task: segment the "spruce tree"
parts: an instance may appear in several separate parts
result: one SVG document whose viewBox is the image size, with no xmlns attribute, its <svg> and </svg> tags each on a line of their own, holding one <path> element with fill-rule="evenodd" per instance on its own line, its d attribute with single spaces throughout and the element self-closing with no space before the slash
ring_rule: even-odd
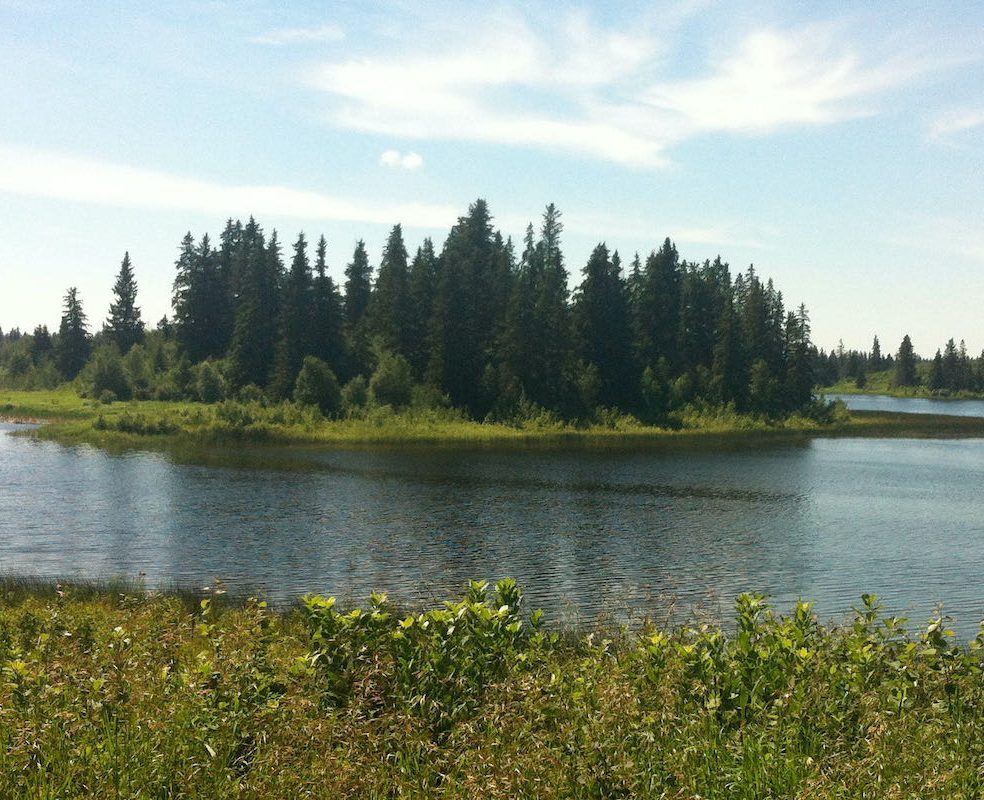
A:
<svg viewBox="0 0 984 800">
<path fill-rule="evenodd" d="M 894 385 L 900 387 L 916 386 L 920 382 L 916 370 L 916 362 L 912 342 L 907 333 L 900 344 L 896 357 Z"/>
<path fill-rule="evenodd" d="M 952 337 L 947 342 L 944 348 L 942 356 L 943 375 L 944 387 L 949 390 L 955 390 L 959 388 L 959 361 L 955 342 Z"/>
<path fill-rule="evenodd" d="M 537 373 L 532 386 L 528 388 L 532 398 L 547 408 L 561 409 L 569 393 L 566 376 L 572 361 L 572 334 L 568 304 L 568 274 L 564 264 L 560 238 L 563 228 L 560 211 L 551 203 L 545 209 L 538 248 L 540 260 L 534 312 L 535 339 L 529 344 L 536 349 Z"/>
<path fill-rule="evenodd" d="M 346 278 L 344 304 L 348 362 L 347 379 L 362 374 L 368 376 L 372 370 L 372 355 L 367 324 L 365 317 L 371 299 L 372 291 L 371 281 L 372 271 L 364 241 L 360 239 L 357 243 L 351 261 L 345 269 Z"/>
<path fill-rule="evenodd" d="M 111 303 L 108 318 L 105 324 L 105 331 L 117 345 L 121 353 L 125 355 L 133 345 L 143 341 L 144 335 L 144 324 L 141 319 L 140 309 L 136 304 L 137 287 L 128 251 L 123 258 L 118 276 L 113 288 L 114 299 Z"/>
<path fill-rule="evenodd" d="M 315 356 L 328 364 L 335 374 L 344 374 L 345 354 L 344 312 L 342 297 L 335 283 L 327 273 L 326 254 L 327 244 L 323 234 L 319 239 L 316 251 L 314 268 L 313 291 L 312 351 Z"/>
<path fill-rule="evenodd" d="M 352 260 L 345 269 L 345 312 L 347 327 L 352 331 L 361 320 L 371 300 L 371 285 L 372 271 L 364 241 L 359 239 L 354 250 Z"/>
<path fill-rule="evenodd" d="M 679 358 L 677 347 L 679 325 L 680 291 L 681 276 L 678 252 L 674 244 L 667 237 L 658 252 L 654 251 L 647 257 L 641 278 L 638 297 L 635 307 L 635 332 L 639 362 L 644 366 L 655 366 L 661 358 L 665 358 L 673 371 L 677 369 Z"/>
<path fill-rule="evenodd" d="M 617 252 L 609 259 L 607 245 L 601 243 L 596 246 L 583 270 L 584 278 L 574 297 L 573 320 L 578 357 L 584 362 L 597 368 L 599 381 L 598 402 L 605 406 L 626 407 L 634 398 L 634 373 L 631 354 L 632 342 L 628 306 L 627 289 L 621 275 L 620 261 Z"/>
<path fill-rule="evenodd" d="M 875 335 L 873 341 L 869 359 L 869 364 L 872 371 L 879 371 L 884 368 L 882 355 L 879 340 L 877 335 Z"/>
<path fill-rule="evenodd" d="M 280 307 L 280 337 L 277 348 L 277 357 L 273 387 L 274 394 L 281 398 L 289 396 L 293 390 L 304 356 L 312 354 L 313 296 L 311 269 L 307 254 L 307 243 L 302 231 L 293 247 L 294 253 L 284 287 Z"/>
<path fill-rule="evenodd" d="M 801 304 L 795 313 L 791 312 L 786 316 L 785 333 L 786 364 L 784 390 L 785 410 L 792 411 L 803 408 L 811 401 L 815 378 L 813 372 L 813 362 L 811 351 L 809 320 L 805 306 Z"/>
<path fill-rule="evenodd" d="M 492 277 L 495 273 L 496 254 L 489 210 L 485 200 L 478 199 L 470 206 L 468 215 L 459 219 L 445 242 L 440 260 L 440 271 L 429 338 L 430 358 L 428 373 L 431 382 L 446 392 L 454 403 L 465 407 L 478 417 L 486 415 L 488 399 L 482 388 L 485 369 L 490 363 L 490 352 L 498 322 L 488 300 L 494 289 Z"/>
<path fill-rule="evenodd" d="M 428 335 L 434 300 L 438 285 L 438 260 L 434 250 L 432 241 L 428 236 L 417 250 L 410 267 L 409 277 L 410 313 L 406 340 L 409 348 L 408 359 L 418 379 L 423 377 L 427 368 L 429 358 Z"/>
<path fill-rule="evenodd" d="M 88 359 L 91 347 L 86 317 L 76 287 L 70 287 L 65 296 L 62 316 L 59 329 L 57 347 L 57 357 L 59 369 L 66 380 L 74 380 Z"/>
<path fill-rule="evenodd" d="M 931 363 L 927 383 L 928 388 L 932 391 L 939 391 L 946 388 L 946 379 L 944 373 L 943 355 L 938 348 Z"/>
<path fill-rule="evenodd" d="M 372 335 L 378 337 L 382 346 L 390 351 L 407 357 L 411 348 L 409 338 L 411 324 L 408 255 L 403 238 L 401 225 L 397 224 L 392 229 L 385 245 L 377 273 L 376 281 L 366 313 L 368 317 L 368 327 Z"/>
<path fill-rule="evenodd" d="M 270 377 L 276 348 L 278 313 L 278 289 L 282 270 L 277 236 L 275 230 L 267 243 L 259 225 L 251 218 L 243 233 L 245 262 L 242 268 L 240 292 L 236 300 L 234 332 L 229 354 L 230 366 L 229 375 L 231 383 L 237 388 L 250 384 L 265 386 Z"/>
</svg>

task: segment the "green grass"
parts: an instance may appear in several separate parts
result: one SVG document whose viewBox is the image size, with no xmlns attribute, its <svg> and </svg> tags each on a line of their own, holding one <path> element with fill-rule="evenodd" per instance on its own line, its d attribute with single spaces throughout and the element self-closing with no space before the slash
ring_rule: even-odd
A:
<svg viewBox="0 0 984 800">
<path fill-rule="evenodd" d="M 859 394 L 884 395 L 903 398 L 908 397 L 945 400 L 950 399 L 984 399 L 984 393 L 968 391 L 951 392 L 946 390 L 938 391 L 931 390 L 924 384 L 928 379 L 928 362 L 920 365 L 920 373 L 924 385 L 912 387 L 895 387 L 894 382 L 894 369 L 867 374 L 864 388 L 858 388 L 855 379 L 845 378 L 831 386 L 825 387 L 822 391 L 833 394 Z"/>
<path fill-rule="evenodd" d="M 912 633 L 866 597 L 855 618 L 841 628 L 820 624 L 805 603 L 780 616 L 758 595 L 739 597 L 732 632 L 708 625 L 588 634 L 553 629 L 525 610 L 516 584 L 472 585 L 462 600 L 416 613 L 399 613 L 377 595 L 363 609 L 340 611 L 329 600 L 310 598 L 296 610 L 276 614 L 255 600 L 218 607 L 211 598 L 195 604 L 186 596 L 148 596 L 130 586 L 100 593 L 91 587 L 41 587 L 0 582 L 0 798 L 295 798 L 300 797 L 575 798 L 977 798 L 984 788 L 984 684 L 979 636 L 969 647 L 955 645 L 941 618 Z"/>
<path fill-rule="evenodd" d="M 410 409 L 397 414 L 388 407 L 371 409 L 361 416 L 329 421 L 313 410 L 288 403 L 270 406 L 229 401 L 212 405 L 190 402 L 136 401 L 105 404 L 79 397 L 70 391 L 0 391 L 0 418 L 47 422 L 35 435 L 68 444 L 88 443 L 112 449 L 185 447 L 211 443 L 256 443 L 340 446 L 391 445 L 515 446 L 546 445 L 614 447 L 650 446 L 715 446 L 726 443 L 825 436 L 984 436 L 984 421 L 938 416 L 839 412 L 832 423 L 824 424 L 797 415 L 775 422 L 725 409 L 691 409 L 680 415 L 675 429 L 647 426 L 630 416 L 615 416 L 606 423 L 577 427 L 546 418 L 519 425 L 474 422 L 449 409 Z"/>
</svg>

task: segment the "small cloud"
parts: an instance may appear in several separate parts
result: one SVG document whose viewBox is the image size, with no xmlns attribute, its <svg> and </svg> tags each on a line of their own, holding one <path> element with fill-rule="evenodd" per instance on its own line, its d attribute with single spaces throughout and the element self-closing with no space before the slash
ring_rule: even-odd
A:
<svg viewBox="0 0 984 800">
<path fill-rule="evenodd" d="M 309 28 L 284 28 L 276 29 L 249 39 L 251 43 L 264 45 L 281 46 L 291 44 L 299 44 L 325 42 L 337 42 L 345 39 L 345 32 L 338 26 L 331 23 Z"/>
<path fill-rule="evenodd" d="M 938 139 L 954 134 L 984 126 L 984 108 L 979 109 L 965 109 L 946 112 L 938 116 L 932 124 L 930 132 L 931 138 Z"/>
<path fill-rule="evenodd" d="M 391 149 L 383 152 L 380 157 L 379 162 L 381 165 L 392 168 L 401 168 L 409 170 L 414 170 L 420 168 L 423 164 L 423 158 L 418 154 L 414 152 L 401 153 L 400 151 Z"/>
</svg>

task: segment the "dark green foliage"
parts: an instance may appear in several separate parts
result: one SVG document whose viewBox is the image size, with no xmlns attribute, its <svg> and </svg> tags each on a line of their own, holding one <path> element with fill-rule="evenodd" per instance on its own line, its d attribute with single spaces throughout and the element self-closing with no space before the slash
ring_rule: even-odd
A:
<svg viewBox="0 0 984 800">
<path fill-rule="evenodd" d="M 342 399 L 345 410 L 350 413 L 363 408 L 368 404 L 369 396 L 368 383 L 364 376 L 358 375 L 345 384 L 342 390 Z"/>
<path fill-rule="evenodd" d="M 251 383 L 260 386 L 267 384 L 273 366 L 277 339 L 279 312 L 279 291 L 282 268 L 276 231 L 271 235 L 269 243 L 265 243 L 264 236 L 258 224 L 251 218 L 243 232 L 243 260 L 239 278 L 240 290 L 236 299 L 236 311 L 233 335 L 229 353 L 230 366 L 229 377 L 233 387 L 241 387 Z"/>
<path fill-rule="evenodd" d="M 916 370 L 916 365 L 913 346 L 907 333 L 901 343 L 896 357 L 895 374 L 895 385 L 901 387 L 917 386 L 920 382 Z"/>
<path fill-rule="evenodd" d="M 872 371 L 879 371 L 884 368 L 882 355 L 878 336 L 876 335 L 873 340 L 871 351 L 869 357 L 869 366 Z"/>
<path fill-rule="evenodd" d="M 390 406 L 399 409 L 410 405 L 412 399 L 413 381 L 412 371 L 409 362 L 401 355 L 384 350 L 378 355 L 377 366 L 369 382 L 369 392 L 372 398 L 377 404 Z"/>
<path fill-rule="evenodd" d="M 430 322 L 432 316 L 434 299 L 437 293 L 439 278 L 438 260 L 429 236 L 418 249 L 410 267 L 408 280 L 410 300 L 406 337 L 408 351 L 407 356 L 417 378 L 423 377 L 427 368 L 429 354 L 427 344 Z"/>
<path fill-rule="evenodd" d="M 290 396 L 305 355 L 314 351 L 312 337 L 315 311 L 312 276 L 307 254 L 307 243 L 302 232 L 294 245 L 294 254 L 282 293 L 282 300 L 280 304 L 280 340 L 278 345 L 273 386 L 274 395 L 281 398 Z"/>
<path fill-rule="evenodd" d="M 352 260 L 346 268 L 345 294 L 344 303 L 346 323 L 351 330 L 361 321 L 369 305 L 371 297 L 371 285 L 372 269 L 370 265 L 364 241 L 360 239 L 357 243 L 354 251 Z"/>
<path fill-rule="evenodd" d="M 132 346 L 144 340 L 144 325 L 141 319 L 140 310 L 136 305 L 137 287 L 128 251 L 122 261 L 120 270 L 113 288 L 114 299 L 111 303 L 108 318 L 105 324 L 105 331 L 116 344 L 122 354 L 126 354 Z"/>
<path fill-rule="evenodd" d="M 214 362 L 208 360 L 198 365 L 195 371 L 195 386 L 197 399 L 204 403 L 215 403 L 225 398 L 226 394 L 225 380 Z"/>
<path fill-rule="evenodd" d="M 90 352 L 90 343 L 86 317 L 76 287 L 71 287 L 65 296 L 56 349 L 59 369 L 66 379 L 71 380 L 77 376 L 85 364 Z"/>
<path fill-rule="evenodd" d="M 97 347 L 94 351 L 91 359 L 86 366 L 83 377 L 88 385 L 90 396 L 101 399 L 106 393 L 110 393 L 114 399 L 125 400 L 130 398 L 132 393 L 123 365 L 123 361 L 118 348 L 115 343 L 108 343 Z"/>
<path fill-rule="evenodd" d="M 341 409 L 342 397 L 338 381 L 334 373 L 324 361 L 312 356 L 305 356 L 293 392 L 295 401 L 300 404 L 315 406 L 326 416 L 336 416 Z"/>
<path fill-rule="evenodd" d="M 606 406 L 627 408 L 635 401 L 635 372 L 632 353 L 632 337 L 627 290 L 621 274 L 617 251 L 610 261 L 606 244 L 597 245 L 583 271 L 584 279 L 574 298 L 573 319 L 577 351 L 581 359 L 596 369 L 599 382 L 597 397 L 591 408 L 599 403 Z M 583 402 L 584 394 L 579 390 Z"/>
<path fill-rule="evenodd" d="M 327 274 L 325 237 L 321 236 L 317 245 L 314 269 L 311 335 L 311 353 L 324 361 L 338 374 L 344 371 L 345 357 L 345 348 L 344 309 L 342 297 L 334 281 Z"/>
<path fill-rule="evenodd" d="M 568 304 L 567 275 L 560 246 L 560 238 L 563 228 L 559 212 L 552 203 L 544 213 L 540 239 L 535 242 L 532 224 L 527 228 L 522 256 L 505 311 L 505 321 L 500 334 L 499 353 L 506 375 L 517 380 L 525 396 L 534 404 L 550 409 L 569 409 L 572 390 L 568 380 L 573 365 L 572 326 Z"/>
<path fill-rule="evenodd" d="M 473 415 L 481 417 L 487 412 L 481 388 L 481 381 L 497 329 L 493 304 L 489 302 L 493 292 L 493 277 L 496 273 L 496 255 L 488 207 L 484 200 L 478 200 L 470 207 L 468 216 L 459 218 L 445 242 L 440 261 L 440 270 L 430 329 L 430 356 L 428 372 L 431 381 L 445 389 L 454 404 L 468 409 Z"/>
<path fill-rule="evenodd" d="M 671 369 L 676 369 L 681 359 L 677 349 L 680 309 L 680 289 L 681 279 L 678 254 L 675 246 L 667 237 L 659 250 L 651 252 L 645 263 L 638 289 L 638 295 L 634 308 L 635 336 L 639 362 L 647 366 L 655 365 L 661 357 L 666 359 Z"/>
<path fill-rule="evenodd" d="M 794 410 L 803 408 L 811 402 L 815 384 L 810 347 L 810 332 L 809 321 L 805 306 L 801 304 L 796 312 L 788 314 L 786 322 L 785 340 L 786 362 L 784 393 L 784 409 Z"/>
<path fill-rule="evenodd" d="M 487 204 L 480 199 L 455 223 L 437 257 L 431 239 L 425 239 L 410 263 L 401 225 L 393 226 L 385 243 L 375 285 L 365 243 L 360 240 L 345 271 L 344 297 L 328 273 L 325 238 L 319 238 L 312 265 L 303 233 L 297 239 L 288 272 L 283 269 L 276 232 L 267 239 L 256 220 L 227 222 L 216 251 L 205 234 L 197 244 L 190 232 L 182 239 L 176 264 L 173 323 L 165 317 L 147 339 L 147 348 L 124 364 L 135 397 L 165 399 L 233 396 L 246 385 L 270 399 L 289 398 L 306 355 L 318 358 L 345 382 L 361 377 L 367 394 L 372 375 L 390 375 L 398 362 L 400 392 L 383 389 L 375 402 L 404 407 L 413 391 L 443 398 L 473 418 L 522 423 L 534 419 L 579 421 L 629 415 L 671 425 L 711 404 L 776 418 L 811 406 L 813 384 L 872 367 L 867 354 L 818 352 L 811 342 L 805 308 L 788 315 L 771 281 L 761 281 L 752 267 L 732 280 L 729 266 L 719 257 L 699 264 L 683 261 L 669 238 L 642 263 L 637 254 L 626 277 L 618 255 L 599 243 L 583 269 L 583 278 L 571 301 L 561 243 L 562 215 L 552 203 L 545 208 L 539 234 L 529 225 L 518 262 L 512 242 L 496 229 Z M 52 338 L 40 327 L 21 349 L 6 347 L 0 354 L 3 380 L 23 387 L 58 382 L 49 358 Z M 139 318 L 129 257 L 124 259 L 107 334 L 116 339 L 128 318 Z M 88 344 L 75 326 L 53 342 L 58 362 L 70 379 L 86 361 Z M 964 350 L 949 349 L 943 391 L 984 383 Z M 205 370 L 207 387 L 199 385 L 198 363 L 222 364 Z M 137 347 L 128 339 L 117 343 L 128 353 Z M 384 351 L 404 361 L 378 361 Z M 83 344 L 72 362 L 72 342 Z M 14 330 L 3 341 L 21 338 Z"/>
<path fill-rule="evenodd" d="M 225 331 L 227 308 L 224 282 L 219 270 L 219 261 L 224 257 L 222 253 L 217 254 L 211 247 L 209 236 L 205 233 L 197 247 L 190 232 L 185 235 L 180 247 L 173 290 L 174 322 L 177 340 L 193 362 L 225 355 L 228 340 Z"/>
<path fill-rule="evenodd" d="M 346 268 L 345 295 L 344 299 L 345 329 L 348 342 L 348 352 L 347 375 L 368 374 L 371 369 L 372 355 L 368 325 L 366 313 L 372 297 L 371 284 L 372 269 L 370 265 L 364 241 L 359 239 L 354 250 L 352 260 Z"/>
<path fill-rule="evenodd" d="M 379 266 L 374 290 L 366 310 L 368 329 L 372 336 L 376 337 L 386 349 L 405 357 L 411 353 L 412 316 L 409 277 L 408 254 L 404 243 L 401 225 L 395 225 L 388 238 Z"/>
</svg>

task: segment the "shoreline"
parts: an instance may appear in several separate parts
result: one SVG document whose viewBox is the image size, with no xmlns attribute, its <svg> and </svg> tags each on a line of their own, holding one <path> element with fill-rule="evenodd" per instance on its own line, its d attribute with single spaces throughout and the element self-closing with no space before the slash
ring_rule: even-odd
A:
<svg viewBox="0 0 984 800">
<path fill-rule="evenodd" d="M 63 390 L 55 392 L 0 392 L 0 422 L 34 426 L 22 433 L 67 445 L 88 444 L 113 450 L 152 449 L 181 449 L 215 445 L 358 448 L 363 447 L 515 447 L 630 448 L 720 447 L 821 438 L 984 438 L 984 417 L 853 410 L 825 424 L 797 416 L 776 422 L 725 411 L 707 410 L 687 419 L 681 428 L 647 426 L 627 416 L 613 425 L 578 427 L 557 424 L 517 426 L 468 420 L 448 411 L 410 410 L 398 414 L 387 408 L 363 417 L 331 420 L 299 407 L 237 404 L 231 408 L 190 402 L 132 401 L 101 405 Z"/>
</svg>

